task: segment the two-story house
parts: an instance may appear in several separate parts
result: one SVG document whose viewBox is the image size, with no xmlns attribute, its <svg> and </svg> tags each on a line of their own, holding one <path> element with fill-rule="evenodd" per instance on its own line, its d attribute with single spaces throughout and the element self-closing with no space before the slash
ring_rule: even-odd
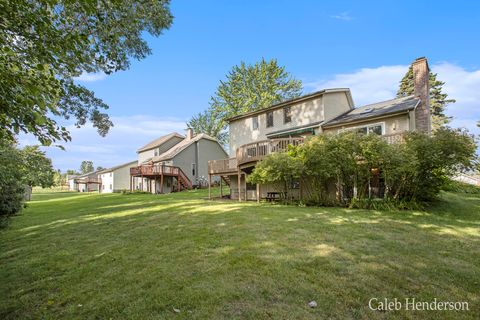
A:
<svg viewBox="0 0 480 320">
<path fill-rule="evenodd" d="M 72 191 L 85 192 L 98 191 L 100 190 L 101 180 L 99 173 L 99 171 L 93 171 L 88 173 L 79 175 L 72 175 L 67 178 L 69 186 L 69 190 Z"/>
<path fill-rule="evenodd" d="M 118 192 L 124 190 L 128 190 L 130 187 L 130 168 L 137 165 L 137 160 L 135 160 L 106 169 L 99 172 L 100 182 L 100 193 L 107 193 Z"/>
<path fill-rule="evenodd" d="M 230 147 L 230 158 L 211 161 L 209 163 L 209 180 L 214 176 L 219 177 L 230 186 L 230 198 L 240 200 L 258 200 L 266 197 L 267 193 L 273 190 L 271 185 L 254 185 L 247 183 L 247 177 L 255 167 L 256 163 L 271 153 L 285 151 L 289 145 L 298 145 L 310 136 L 328 133 L 336 133 L 346 130 L 355 130 L 361 133 L 382 135 L 388 142 L 402 142 L 404 132 L 418 130 L 430 133 L 429 83 L 428 85 L 429 70 L 426 58 L 419 58 L 413 62 L 414 83 L 415 95 L 403 97 L 355 108 L 351 94 L 349 89 L 327 89 L 276 104 L 264 109 L 243 114 L 229 119 Z M 298 190 L 290 190 L 289 194 L 294 197 L 298 194 Z"/>
<path fill-rule="evenodd" d="M 138 149 L 138 164 L 130 169 L 130 190 L 140 190 L 155 193 L 167 193 L 175 191 L 179 191 L 197 186 L 203 186 L 207 184 L 208 170 L 208 161 L 214 159 L 222 158 L 227 156 L 227 154 L 217 140 L 205 134 L 193 135 L 192 129 L 187 129 L 187 135 L 185 136 L 175 133 L 168 134 L 157 139 Z"/>
</svg>

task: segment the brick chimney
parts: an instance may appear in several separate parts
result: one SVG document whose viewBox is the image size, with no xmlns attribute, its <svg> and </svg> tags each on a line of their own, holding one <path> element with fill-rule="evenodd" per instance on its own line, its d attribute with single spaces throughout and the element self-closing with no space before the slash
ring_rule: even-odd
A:
<svg viewBox="0 0 480 320">
<path fill-rule="evenodd" d="M 424 56 L 416 59 L 412 64 L 412 68 L 414 81 L 414 91 L 415 97 L 420 98 L 421 102 L 417 107 L 415 111 L 415 124 L 416 130 L 421 132 L 430 133 L 431 129 L 431 118 L 430 114 L 429 93 L 429 68 L 427 60 Z"/>
<path fill-rule="evenodd" d="M 186 131 L 186 138 L 187 140 L 191 140 L 194 137 L 193 130 L 192 128 L 187 128 Z"/>
</svg>

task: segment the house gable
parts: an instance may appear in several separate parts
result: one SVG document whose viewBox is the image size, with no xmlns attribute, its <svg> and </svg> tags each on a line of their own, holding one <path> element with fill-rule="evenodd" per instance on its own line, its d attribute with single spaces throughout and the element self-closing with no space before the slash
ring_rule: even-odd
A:
<svg viewBox="0 0 480 320">
<path fill-rule="evenodd" d="M 181 142 L 182 142 L 185 137 L 180 135 L 176 133 L 171 134 L 167 135 L 155 140 L 143 147 L 139 149 L 138 154 L 138 163 L 140 164 L 150 160 L 153 158 L 162 154 Z"/>
<path fill-rule="evenodd" d="M 230 137 L 230 156 L 234 158 L 237 148 L 241 145 L 273 137 L 276 135 L 290 134 L 296 130 L 304 129 L 308 127 L 315 133 L 319 131 L 319 127 L 322 122 L 344 113 L 353 107 L 353 103 L 349 89 L 329 89 L 278 104 L 268 108 L 238 116 L 231 119 L 229 123 Z"/>
</svg>

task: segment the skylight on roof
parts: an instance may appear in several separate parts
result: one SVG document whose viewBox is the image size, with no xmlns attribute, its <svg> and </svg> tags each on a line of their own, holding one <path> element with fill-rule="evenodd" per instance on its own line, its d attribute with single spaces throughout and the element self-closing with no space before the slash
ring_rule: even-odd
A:
<svg viewBox="0 0 480 320">
<path fill-rule="evenodd" d="M 362 114 L 369 113 L 373 111 L 373 108 L 367 108 L 363 110 L 360 112 Z"/>
</svg>

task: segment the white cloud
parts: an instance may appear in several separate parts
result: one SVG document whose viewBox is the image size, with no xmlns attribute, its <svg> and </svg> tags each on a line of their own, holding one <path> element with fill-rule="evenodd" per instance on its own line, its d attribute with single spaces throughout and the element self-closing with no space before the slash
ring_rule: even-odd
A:
<svg viewBox="0 0 480 320">
<path fill-rule="evenodd" d="M 106 74 L 102 72 L 94 73 L 88 73 L 84 72 L 78 77 L 74 78 L 75 80 L 83 82 L 91 82 L 100 81 L 106 78 L 107 76 Z"/>
<path fill-rule="evenodd" d="M 90 160 L 94 162 L 94 166 L 110 167 L 133 160 L 137 158 L 136 150 L 150 141 L 168 133 L 177 132 L 183 135 L 186 128 L 185 120 L 176 118 L 160 117 L 141 115 L 116 117 L 111 117 L 114 125 L 106 137 L 99 136 L 95 128 L 89 125 L 79 128 L 71 125 L 66 128 L 71 132 L 72 141 L 67 143 L 60 143 L 64 146 L 65 151 L 55 147 L 50 147 L 44 148 L 49 156 L 53 161 L 54 167 L 64 171 L 67 169 L 78 169 L 82 160 Z M 33 136 L 28 135 L 20 137 L 19 142 L 21 146 L 29 144 L 38 144 Z"/>
<path fill-rule="evenodd" d="M 336 15 L 332 15 L 329 17 L 340 20 L 347 21 L 353 20 L 353 17 L 351 17 L 349 12 L 347 11 L 346 11 Z"/>
<path fill-rule="evenodd" d="M 408 70 L 408 65 L 393 65 L 391 66 L 382 66 L 374 68 L 363 68 L 350 73 L 338 74 L 328 79 L 323 79 L 312 82 L 306 82 L 304 86 L 317 90 L 328 88 L 350 88 L 355 104 L 358 106 L 390 99 L 395 97 L 399 82 Z M 480 130 L 476 125 L 476 121 L 480 120 L 480 76 L 480 70 L 475 70 L 469 71 L 455 64 L 447 62 L 440 62 L 442 63 L 432 64 L 431 68 L 433 72 L 438 73 L 437 79 L 445 82 L 443 90 L 450 97 L 456 99 L 456 103 L 448 106 L 446 112 L 448 115 L 453 117 L 452 127 L 467 127 L 472 133 L 480 134 Z"/>
<path fill-rule="evenodd" d="M 331 79 L 320 80 L 315 82 L 305 83 L 305 87 L 310 87 L 316 90 L 327 88 L 350 88 L 356 105 L 363 105 L 369 103 L 390 99 L 395 96 L 399 81 L 403 76 L 408 68 L 408 66 L 395 65 L 397 66 L 383 66 L 376 68 L 363 68 L 351 73 L 334 75 Z"/>
</svg>

